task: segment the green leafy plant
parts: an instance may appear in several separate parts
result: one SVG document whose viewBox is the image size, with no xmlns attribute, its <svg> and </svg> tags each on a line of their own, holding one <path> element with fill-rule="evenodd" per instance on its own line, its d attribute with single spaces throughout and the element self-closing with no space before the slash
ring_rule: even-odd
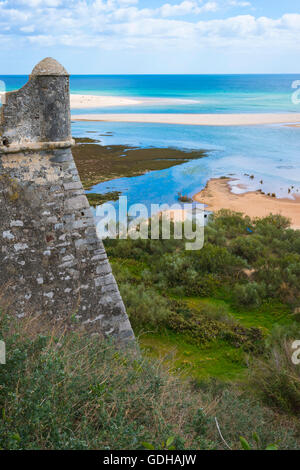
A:
<svg viewBox="0 0 300 470">
<path fill-rule="evenodd" d="M 150 450 L 175 450 L 175 447 L 173 446 L 172 445 L 175 439 L 174 437 L 169 437 L 166 441 L 166 442 L 163 441 L 159 447 L 158 445 L 157 449 L 153 444 L 146 442 L 142 442 L 142 445 L 145 449 Z"/>
<path fill-rule="evenodd" d="M 273 450 L 278 450 L 278 445 L 276 444 L 272 444 L 263 449 L 260 448 L 260 440 L 257 434 L 254 432 L 252 436 L 256 444 L 257 450 L 270 450 L 275 451 Z M 253 448 L 245 438 L 241 437 L 240 438 L 240 443 L 243 450 L 253 450 Z"/>
</svg>

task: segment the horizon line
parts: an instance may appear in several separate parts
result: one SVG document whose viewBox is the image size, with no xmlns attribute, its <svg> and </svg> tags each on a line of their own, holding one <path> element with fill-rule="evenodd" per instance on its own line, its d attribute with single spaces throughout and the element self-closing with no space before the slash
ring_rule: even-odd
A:
<svg viewBox="0 0 300 470">
<path fill-rule="evenodd" d="M 261 76 L 266 75 L 300 75 L 300 72 L 290 72 L 286 73 L 282 72 L 270 73 L 272 72 L 260 73 L 253 72 L 249 73 L 93 73 L 89 74 L 89 73 L 84 74 L 72 73 L 68 74 L 71 76 L 159 76 L 163 75 L 168 76 L 234 76 L 232 75 L 239 76 L 243 76 L 250 75 L 257 76 L 257 75 Z M 32 72 L 28 73 L 14 74 L 0 74 L 1 77 L 25 77 L 29 76 Z"/>
</svg>

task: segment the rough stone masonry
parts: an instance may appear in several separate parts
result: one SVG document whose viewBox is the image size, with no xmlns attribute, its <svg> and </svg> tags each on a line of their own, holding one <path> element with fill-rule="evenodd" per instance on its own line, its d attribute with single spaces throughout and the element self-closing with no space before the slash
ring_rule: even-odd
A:
<svg viewBox="0 0 300 470">
<path fill-rule="evenodd" d="M 134 335 L 102 242 L 98 239 L 93 217 L 74 162 L 71 150 L 73 143 L 71 136 L 70 114 L 69 77 L 65 69 L 53 59 L 47 57 L 35 67 L 27 84 L 17 92 L 6 93 L 6 104 L 1 107 L 0 137 L 0 296 L 8 311 L 21 317 L 31 313 L 68 321 L 75 318 L 92 331 L 104 336 L 113 336 L 118 342 L 125 343 L 134 340 Z"/>
</svg>

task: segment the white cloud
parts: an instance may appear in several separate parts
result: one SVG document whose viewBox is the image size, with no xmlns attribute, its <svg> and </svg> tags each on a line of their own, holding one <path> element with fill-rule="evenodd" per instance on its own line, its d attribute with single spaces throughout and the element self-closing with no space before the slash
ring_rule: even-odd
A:
<svg viewBox="0 0 300 470">
<path fill-rule="evenodd" d="M 196 2 L 187 0 L 179 4 L 175 5 L 168 4 L 168 3 L 164 5 L 160 8 L 160 12 L 163 17 L 171 16 L 176 15 L 185 15 L 192 12 L 197 6 Z"/>
<path fill-rule="evenodd" d="M 289 29 L 294 30 L 300 30 L 300 15 L 298 14 L 286 14 L 282 16 L 281 22 L 282 26 L 284 26 Z"/>
<path fill-rule="evenodd" d="M 131 5 L 138 4 L 139 0 L 118 0 L 118 3 L 121 5 Z"/>
<path fill-rule="evenodd" d="M 29 26 L 20 27 L 20 31 L 24 32 L 25 33 L 33 33 L 35 31 L 35 27 L 32 25 L 27 25 Z"/>
<path fill-rule="evenodd" d="M 198 15 L 204 12 L 212 12 L 217 11 L 218 7 L 217 3 L 213 1 L 209 1 L 202 6 L 201 7 L 197 1 L 189 0 L 185 0 L 179 4 L 173 5 L 175 4 L 165 4 L 160 8 L 158 10 L 162 17 L 179 16 L 190 14 L 194 14 Z"/>
<path fill-rule="evenodd" d="M 250 7 L 251 5 L 251 3 L 247 1 L 231 0 L 229 0 L 228 4 L 231 6 L 236 7 Z"/>
<path fill-rule="evenodd" d="M 251 47 L 280 46 L 295 48 L 300 38 L 300 14 L 286 14 L 276 19 L 251 15 L 239 15 L 226 18 L 211 19 L 211 14 L 207 17 L 204 13 L 217 11 L 220 4 L 215 1 L 185 0 L 172 4 L 166 2 L 156 8 L 141 8 L 137 0 L 70 0 L 66 2 L 59 0 L 13 0 L 0 2 L 0 24 L 10 28 L 6 38 L 15 44 L 17 40 L 43 46 L 56 45 L 79 47 L 101 47 L 113 49 L 140 47 L 154 47 L 185 46 L 199 48 L 211 45 L 221 48 L 229 46 L 236 47 L 247 45 Z M 247 6 L 249 2 L 237 0 L 230 0 L 231 5 Z M 5 28 L 0 28 L 3 35 Z"/>
<path fill-rule="evenodd" d="M 114 11 L 111 15 L 111 19 L 116 21 L 137 21 L 141 19 L 142 18 L 149 17 L 153 16 L 153 11 L 149 9 L 143 9 L 139 10 L 138 8 L 134 7 L 130 7 L 128 8 L 120 8 Z"/>
<path fill-rule="evenodd" d="M 199 11 L 200 13 L 205 12 L 214 12 L 218 10 L 219 8 L 218 4 L 217 3 L 213 1 L 210 1 L 203 5 L 203 7 L 199 8 Z"/>
<path fill-rule="evenodd" d="M 19 3 L 32 8 L 43 7 L 57 7 L 61 4 L 61 0 L 19 0 L 18 4 Z"/>
</svg>

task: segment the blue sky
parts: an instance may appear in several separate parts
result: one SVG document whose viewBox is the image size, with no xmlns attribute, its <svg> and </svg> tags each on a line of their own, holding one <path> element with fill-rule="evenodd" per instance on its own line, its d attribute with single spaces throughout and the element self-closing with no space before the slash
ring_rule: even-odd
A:
<svg viewBox="0 0 300 470">
<path fill-rule="evenodd" d="M 300 66 L 300 0 L 84 0 L 0 0 L 0 74 L 28 74 L 38 61 L 47 56 L 57 58 L 72 74 L 143 73 L 297 73 Z"/>
</svg>

